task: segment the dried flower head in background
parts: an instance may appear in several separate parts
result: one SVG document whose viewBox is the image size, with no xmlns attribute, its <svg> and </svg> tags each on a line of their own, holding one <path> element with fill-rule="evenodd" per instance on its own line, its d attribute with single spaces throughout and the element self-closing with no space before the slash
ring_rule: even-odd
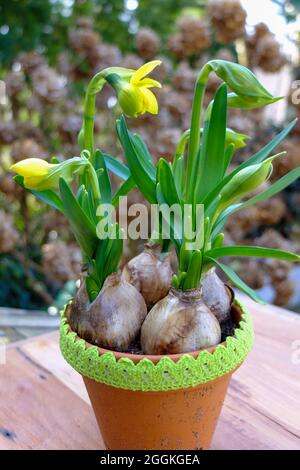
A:
<svg viewBox="0 0 300 470">
<path fill-rule="evenodd" d="M 212 24 L 216 32 L 217 38 L 218 41 L 224 44 L 228 44 L 240 38 L 244 37 L 245 31 L 246 13 L 239 0 L 210 0 L 208 4 L 208 14 Z"/>
<path fill-rule="evenodd" d="M 198 54 L 202 51 L 208 48 L 211 44 L 210 32 L 207 23 L 201 19 L 190 16 L 185 16 L 179 20 L 178 24 L 179 32 L 176 33 L 170 36 L 168 43 L 168 49 L 174 54 L 177 59 L 183 59 L 192 55 Z"/>
<path fill-rule="evenodd" d="M 141 28 L 136 35 L 136 47 L 138 52 L 140 56 L 147 60 L 153 59 L 159 50 L 160 48 L 160 39 L 158 35 L 154 31 L 149 28 Z"/>
<path fill-rule="evenodd" d="M 252 67 L 259 67 L 266 72 L 275 73 L 279 71 L 287 63 L 287 59 L 281 50 L 281 46 L 269 29 L 263 22 L 255 26 L 255 30 L 253 34 L 246 37 L 246 44 L 249 63 L 250 63 Z"/>
</svg>

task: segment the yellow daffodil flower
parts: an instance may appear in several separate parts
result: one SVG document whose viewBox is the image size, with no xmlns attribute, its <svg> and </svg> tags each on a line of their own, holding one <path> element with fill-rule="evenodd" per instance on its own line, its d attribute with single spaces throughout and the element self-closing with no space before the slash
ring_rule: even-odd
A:
<svg viewBox="0 0 300 470">
<path fill-rule="evenodd" d="M 36 158 L 29 158 L 18 162 L 9 168 L 24 178 L 23 181 L 24 187 L 28 189 L 41 191 L 51 189 L 57 189 L 59 178 L 63 178 L 68 182 L 72 181 L 74 173 L 78 171 L 89 163 L 86 158 L 75 157 L 60 163 L 51 164 L 42 159 Z"/>
<path fill-rule="evenodd" d="M 145 64 L 131 74 L 129 81 L 125 79 L 117 74 L 108 75 L 106 78 L 109 83 L 115 88 L 118 96 L 118 101 L 124 113 L 132 117 L 136 117 L 147 112 L 154 114 L 158 114 L 158 105 L 157 100 L 150 88 L 155 87 L 161 88 L 161 84 L 156 80 L 149 78 L 145 78 L 154 68 L 161 64 L 161 60 L 155 60 Z"/>
</svg>

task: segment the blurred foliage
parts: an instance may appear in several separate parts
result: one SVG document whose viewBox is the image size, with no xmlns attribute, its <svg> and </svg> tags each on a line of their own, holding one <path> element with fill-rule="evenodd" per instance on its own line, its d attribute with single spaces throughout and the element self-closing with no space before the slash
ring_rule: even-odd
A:
<svg viewBox="0 0 300 470">
<path fill-rule="evenodd" d="M 0 0 L 0 46 L 0 63 L 5 64 L 10 64 L 20 51 L 35 50 L 42 53 L 49 59 L 50 63 L 54 63 L 60 53 L 65 47 L 69 29 L 76 22 L 76 18 L 83 16 L 93 18 L 95 30 L 100 33 L 105 41 L 117 45 L 123 53 L 134 49 L 134 35 L 140 26 L 148 26 L 159 33 L 164 40 L 172 30 L 179 14 L 187 8 L 191 8 L 200 14 L 207 0 L 164 0 L 162 9 L 162 0 L 139 0 L 138 8 L 130 9 L 130 0 L 69 0 Z"/>
<path fill-rule="evenodd" d="M 0 17 L 1 21 L 0 30 L 0 63 L 5 64 L 10 64 L 20 51 L 36 50 L 43 53 L 45 52 L 51 61 L 53 60 L 61 49 L 66 40 L 69 18 L 65 16 L 64 0 L 57 0 L 53 1 L 47 0 L 0 0 Z M 48 21 L 51 17 L 51 22 Z"/>
</svg>

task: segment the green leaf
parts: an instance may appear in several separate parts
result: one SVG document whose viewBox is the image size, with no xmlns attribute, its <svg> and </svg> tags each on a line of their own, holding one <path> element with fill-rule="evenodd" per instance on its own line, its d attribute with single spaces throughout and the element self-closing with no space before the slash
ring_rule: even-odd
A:
<svg viewBox="0 0 300 470">
<path fill-rule="evenodd" d="M 123 250 L 123 240 L 120 236 L 120 232 L 118 232 L 118 238 L 116 239 L 111 240 L 111 244 L 109 253 L 106 254 L 104 267 L 103 271 L 104 279 L 105 281 L 106 277 L 114 272 L 116 272 Z"/>
<path fill-rule="evenodd" d="M 130 176 L 120 187 L 117 191 L 113 197 L 112 202 L 113 206 L 118 206 L 120 197 L 125 196 L 136 186 L 135 183 L 135 182 L 132 176 Z"/>
<path fill-rule="evenodd" d="M 165 224 L 170 226 L 170 234 L 171 238 L 174 243 L 177 250 L 181 249 L 180 248 L 181 241 L 182 235 L 182 230 L 179 230 L 179 229 L 175 221 L 166 217 L 164 211 L 161 211 L 162 217 L 165 221 Z M 164 195 L 162 191 L 160 183 L 157 183 L 156 189 L 157 201 L 160 206 L 164 205 L 169 206 L 167 202 L 164 197 Z"/>
<path fill-rule="evenodd" d="M 97 223 L 95 211 L 93 209 L 93 202 L 90 197 L 88 192 L 84 187 L 84 189 L 80 198 L 80 199 L 81 200 L 77 199 L 83 211 L 90 220 L 93 225 Z"/>
<path fill-rule="evenodd" d="M 255 301 L 261 304 L 265 304 L 264 300 L 251 288 L 243 281 L 240 279 L 238 275 L 234 272 L 232 268 L 219 262 L 215 259 L 213 258 L 209 258 L 211 262 L 220 268 L 233 283 L 236 287 L 242 291 Z"/>
<path fill-rule="evenodd" d="M 79 204 L 65 180 L 61 178 L 59 181 L 59 187 L 65 215 L 69 221 L 73 233 L 83 252 L 90 258 L 92 258 L 96 246 L 97 240 L 95 229 L 95 227 L 92 223 Z"/>
<path fill-rule="evenodd" d="M 157 183 L 159 183 L 165 200 L 170 207 L 174 204 L 180 204 L 181 202 L 179 198 L 175 184 L 173 175 L 171 167 L 169 163 L 165 159 L 161 158 L 159 161 L 157 171 Z"/>
<path fill-rule="evenodd" d="M 15 182 L 20 186 L 28 191 L 36 197 L 45 203 L 62 213 L 64 212 L 62 203 L 59 197 L 54 191 L 50 190 L 38 191 L 34 190 L 30 190 L 24 187 L 23 181 L 24 179 L 22 176 L 18 175 L 14 177 Z"/>
<path fill-rule="evenodd" d="M 219 233 L 213 240 L 212 244 L 212 248 L 214 249 L 217 248 L 221 248 L 223 246 L 224 242 L 224 235 L 223 233 Z"/>
<path fill-rule="evenodd" d="M 98 294 L 100 289 L 97 283 L 91 276 L 87 276 L 86 279 L 86 287 L 89 298 L 90 302 L 94 301 Z"/>
<path fill-rule="evenodd" d="M 116 158 L 104 153 L 105 154 L 103 154 L 106 166 L 111 172 L 120 178 L 124 180 L 127 180 L 131 175 L 130 171 L 127 166 L 122 163 L 116 159 Z"/>
<path fill-rule="evenodd" d="M 111 204 L 112 200 L 112 192 L 110 180 L 107 169 L 104 157 L 101 151 L 97 148 L 94 155 L 94 166 L 97 173 L 99 183 L 99 187 L 101 195 L 101 203 L 107 204 Z"/>
<path fill-rule="evenodd" d="M 233 143 L 232 143 L 228 145 L 228 146 L 225 150 L 224 157 L 224 161 L 223 174 L 224 176 L 231 162 L 233 156 L 236 149 Z"/>
<path fill-rule="evenodd" d="M 153 163 L 148 149 L 145 143 L 141 137 L 136 133 L 132 134 L 132 133 L 130 134 L 134 136 L 134 141 L 135 145 L 139 148 L 139 150 L 143 155 L 145 159 L 147 159 L 151 166 L 153 167 Z"/>
<path fill-rule="evenodd" d="M 205 123 L 203 136 L 201 146 L 199 168 L 196 172 L 196 199 L 199 204 L 208 192 L 212 190 L 222 179 L 224 166 L 224 155 L 226 130 L 227 108 L 227 86 L 224 84 L 219 87 L 214 100 L 211 113 L 209 120 Z"/>
<path fill-rule="evenodd" d="M 183 289 L 185 290 L 187 289 L 198 288 L 200 283 L 201 274 L 202 268 L 202 254 L 200 250 L 197 250 L 193 252 L 189 265 L 183 285 Z"/>
<path fill-rule="evenodd" d="M 185 165 L 184 156 L 180 156 L 176 161 L 173 167 L 174 179 L 175 184 L 178 195 L 181 200 L 182 198 L 184 193 L 185 177 Z"/>
<path fill-rule="evenodd" d="M 215 199 L 219 195 L 220 191 L 233 177 L 236 174 L 242 169 L 250 165 L 256 164 L 260 163 L 266 159 L 271 153 L 281 142 L 291 130 L 295 125 L 298 119 L 295 119 L 282 131 L 276 136 L 265 146 L 249 159 L 244 162 L 240 165 L 232 172 L 223 179 L 205 198 L 204 203 L 205 207 L 208 207 Z"/>
<path fill-rule="evenodd" d="M 218 248 L 214 248 L 206 252 L 205 256 L 210 258 L 231 257 L 231 256 L 238 257 L 248 257 L 269 258 L 278 259 L 282 260 L 295 262 L 296 261 L 300 261 L 300 256 L 290 252 L 278 249 L 269 248 L 253 246 L 240 246 L 225 246 Z"/>
<path fill-rule="evenodd" d="M 156 170 L 154 166 L 154 173 L 149 170 L 149 163 L 146 158 L 142 158 L 140 153 L 137 150 L 132 140 L 128 131 L 124 117 L 117 121 L 117 132 L 125 154 L 133 179 L 140 190 L 147 200 L 151 203 L 156 203 L 156 186 L 155 182 L 156 176 Z"/>
</svg>

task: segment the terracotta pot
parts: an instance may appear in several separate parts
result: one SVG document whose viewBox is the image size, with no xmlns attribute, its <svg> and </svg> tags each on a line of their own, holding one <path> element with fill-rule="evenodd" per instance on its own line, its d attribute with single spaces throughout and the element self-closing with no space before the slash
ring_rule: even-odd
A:
<svg viewBox="0 0 300 470">
<path fill-rule="evenodd" d="M 106 446 L 110 450 L 175 450 L 208 449 L 220 414 L 232 373 L 238 368 L 239 364 L 234 368 L 213 380 L 191 387 L 181 388 L 174 390 L 152 391 L 130 390 L 106 384 L 92 379 L 83 374 L 83 379 L 88 392 L 99 427 Z M 113 352 L 117 362 L 121 359 L 131 360 L 135 365 L 145 357 L 158 367 L 159 362 L 163 356 L 143 356 Z M 232 312 L 239 323 L 242 315 L 240 308 L 235 307 Z M 167 356 L 175 362 L 180 361 L 181 354 Z M 199 351 L 188 354 L 194 358 L 198 357 Z M 101 348 L 97 348 L 102 355 L 109 352 Z M 209 348 L 208 352 L 213 354 L 216 348 Z M 68 361 L 67 354 L 63 353 Z M 223 342 L 224 347 L 228 346 Z"/>
<path fill-rule="evenodd" d="M 210 445 L 217 422 L 225 397 L 231 374 L 227 375 L 215 380 L 198 386 L 184 389 L 156 392 L 132 391 L 108 386 L 87 378 L 83 377 L 94 411 L 105 445 L 110 450 L 173 450 L 208 449 Z"/>
</svg>

